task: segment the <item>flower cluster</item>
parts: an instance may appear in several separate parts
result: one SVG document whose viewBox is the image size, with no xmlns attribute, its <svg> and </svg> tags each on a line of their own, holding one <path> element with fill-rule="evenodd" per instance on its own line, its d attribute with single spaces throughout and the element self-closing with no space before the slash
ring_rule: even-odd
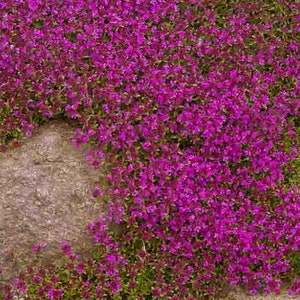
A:
<svg viewBox="0 0 300 300">
<path fill-rule="evenodd" d="M 99 252 L 94 259 L 83 263 L 73 258 L 60 279 L 51 270 L 30 279 L 37 285 L 30 292 L 48 299 L 107 297 L 134 299 L 199 299 L 204 295 L 216 295 L 223 284 L 242 284 L 254 293 L 261 290 L 278 292 L 283 278 L 288 276 L 291 281 L 291 292 L 299 292 L 300 208 L 299 178 L 293 175 L 299 172 L 300 133 L 299 118 L 300 107 L 299 33 L 300 7 L 297 2 L 255 0 L 247 2 L 229 1 L 105 0 L 64 1 L 14 0 L 0 2 L 0 99 L 0 140 L 3 151 L 16 144 L 21 132 L 30 135 L 33 128 L 46 119 L 65 117 L 77 120 L 79 127 L 72 142 L 75 146 L 92 141 L 97 143 L 97 150 L 87 153 L 87 161 L 96 168 L 102 167 L 104 157 L 111 167 L 107 178 L 110 187 L 103 192 L 98 184 L 93 195 L 99 197 L 107 193 L 110 200 L 108 218 L 89 225 L 89 231 L 99 245 Z M 107 221 L 126 224 L 127 232 L 121 238 L 108 232 Z M 64 244 L 64 250 L 68 256 L 70 249 Z"/>
</svg>

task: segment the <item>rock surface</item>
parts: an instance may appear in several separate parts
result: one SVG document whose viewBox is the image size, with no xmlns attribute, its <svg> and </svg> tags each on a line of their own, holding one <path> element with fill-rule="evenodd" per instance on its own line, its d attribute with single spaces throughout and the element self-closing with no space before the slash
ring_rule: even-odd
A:
<svg viewBox="0 0 300 300">
<path fill-rule="evenodd" d="M 251 295 L 246 291 L 242 289 L 239 287 L 230 287 L 228 292 L 226 296 L 219 299 L 220 300 L 298 300 L 300 299 L 300 295 L 294 295 L 292 296 L 288 295 L 286 287 L 282 288 L 280 294 L 271 293 L 267 294 L 262 294 L 262 293 L 255 295 Z"/>
<path fill-rule="evenodd" d="M 57 261 L 63 256 L 61 249 L 61 243 L 64 239 L 70 243 L 75 252 L 84 254 L 91 251 L 96 247 L 93 243 L 91 237 L 87 235 L 87 225 L 104 213 L 104 205 L 92 196 L 92 192 L 96 184 L 103 180 L 104 176 L 99 171 L 92 168 L 85 160 L 86 151 L 93 149 L 92 145 L 82 145 L 79 151 L 71 143 L 76 128 L 65 122 L 54 121 L 36 129 L 31 137 L 23 137 L 20 148 L 0 154 L 0 272 L 0 283 L 12 279 L 21 269 L 21 263 L 31 263 L 36 259 L 36 255 L 32 252 L 32 247 L 37 244 L 43 242 L 47 243 L 47 247 L 41 250 L 46 263 Z M 13 262 L 9 260 L 9 254 L 12 250 L 17 260 Z"/>
</svg>

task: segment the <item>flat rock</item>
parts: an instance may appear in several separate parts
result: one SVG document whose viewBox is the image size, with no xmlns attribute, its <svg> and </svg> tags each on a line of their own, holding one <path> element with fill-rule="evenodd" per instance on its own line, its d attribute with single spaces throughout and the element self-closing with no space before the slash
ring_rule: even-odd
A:
<svg viewBox="0 0 300 300">
<path fill-rule="evenodd" d="M 288 291 L 288 289 L 286 284 L 284 284 L 279 294 L 273 293 L 273 292 L 268 294 L 262 293 L 261 293 L 254 295 L 250 295 L 249 292 L 239 287 L 229 287 L 227 291 L 227 295 L 224 297 L 219 298 L 219 300 L 298 300 L 300 299 L 300 295 L 288 295 L 287 289 Z"/>
<path fill-rule="evenodd" d="M 91 251 L 96 247 L 91 237 L 87 235 L 87 225 L 105 213 L 104 205 L 92 196 L 92 192 L 96 184 L 105 178 L 97 168 L 97 171 L 86 162 L 86 152 L 93 149 L 92 145 L 84 144 L 78 151 L 71 142 L 76 129 L 66 122 L 54 121 L 35 129 L 32 136 L 21 138 L 21 147 L 4 153 L 0 153 L 0 266 L 0 283 L 11 279 L 18 274 L 21 269 L 21 263 L 31 263 L 36 259 L 36 255 L 31 251 L 33 246 L 42 242 L 47 243 L 47 247 L 41 250 L 46 263 L 57 261 L 62 257 L 61 243 L 63 239 L 69 242 L 76 253 L 83 254 Z M 13 262 L 8 259 L 8 254 L 12 251 L 17 259 Z"/>
</svg>

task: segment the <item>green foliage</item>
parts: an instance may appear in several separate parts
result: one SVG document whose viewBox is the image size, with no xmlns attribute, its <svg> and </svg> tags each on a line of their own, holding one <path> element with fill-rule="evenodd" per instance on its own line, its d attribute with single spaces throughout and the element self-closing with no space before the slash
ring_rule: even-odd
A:
<svg viewBox="0 0 300 300">
<path fill-rule="evenodd" d="M 35 18 L 37 19 L 33 19 L 32 24 L 33 27 L 37 29 L 43 29 L 44 25 L 44 20 L 45 22 L 44 18 Z"/>
<path fill-rule="evenodd" d="M 300 277 L 300 258 L 299 251 L 295 251 L 291 252 L 288 258 L 290 262 L 291 266 L 291 272 L 294 278 Z"/>
</svg>

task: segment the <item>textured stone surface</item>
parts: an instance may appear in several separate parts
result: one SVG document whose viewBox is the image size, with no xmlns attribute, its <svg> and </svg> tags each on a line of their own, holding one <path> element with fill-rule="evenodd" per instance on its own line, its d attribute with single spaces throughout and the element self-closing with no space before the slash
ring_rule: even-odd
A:
<svg viewBox="0 0 300 300">
<path fill-rule="evenodd" d="M 218 300 L 298 300 L 300 299 L 300 295 L 289 296 L 287 292 L 287 289 L 285 288 L 282 289 L 280 294 L 271 293 L 266 295 L 267 294 L 263 294 L 251 295 L 247 292 L 246 293 L 243 289 L 236 287 L 238 288 L 229 288 L 229 291 L 227 291 L 226 296 Z"/>
<path fill-rule="evenodd" d="M 90 238 L 86 233 L 88 224 L 104 213 L 104 205 L 92 196 L 93 187 L 104 178 L 99 170 L 94 170 L 85 160 L 86 151 L 92 149 L 92 145 L 82 145 L 80 150 L 75 149 L 71 142 L 75 129 L 69 124 L 63 122 L 55 121 L 37 128 L 31 137 L 24 137 L 21 141 L 21 147 L 17 149 L 0 154 L 0 267 L 3 271 L 0 275 L 0 283 L 12 278 L 21 270 L 20 262 L 33 262 L 36 256 L 32 253 L 32 247 L 38 243 L 43 242 L 47 243 L 47 247 L 42 250 L 44 261 L 48 263 L 59 260 L 62 256 L 61 243 L 63 239 L 69 241 L 75 251 L 82 254 L 91 251 L 95 246 Z M 15 252 L 16 262 L 9 261 L 7 254 L 11 251 Z"/>
</svg>

